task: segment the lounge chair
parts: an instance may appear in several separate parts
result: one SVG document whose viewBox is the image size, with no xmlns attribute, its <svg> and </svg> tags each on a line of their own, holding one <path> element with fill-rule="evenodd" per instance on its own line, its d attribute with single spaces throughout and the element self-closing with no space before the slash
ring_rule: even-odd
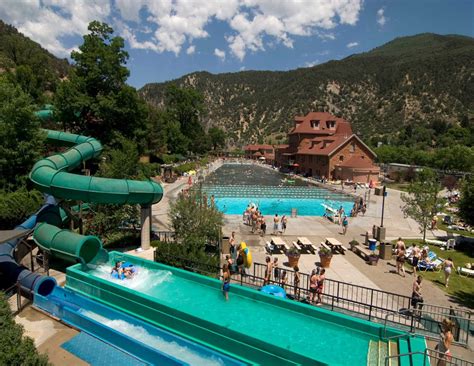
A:
<svg viewBox="0 0 474 366">
<path fill-rule="evenodd" d="M 457 271 L 459 275 L 467 277 L 473 276 L 474 278 L 474 270 L 462 267 L 457 267 Z"/>
<path fill-rule="evenodd" d="M 432 271 L 439 272 L 441 269 L 441 267 L 444 262 L 444 260 L 439 258 L 436 258 L 435 260 L 427 262 L 423 260 L 418 263 L 418 269 L 421 271 Z"/>
</svg>

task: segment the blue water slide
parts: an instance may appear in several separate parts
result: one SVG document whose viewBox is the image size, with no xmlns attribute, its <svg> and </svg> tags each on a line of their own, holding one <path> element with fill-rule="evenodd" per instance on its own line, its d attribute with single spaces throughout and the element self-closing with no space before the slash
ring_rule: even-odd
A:
<svg viewBox="0 0 474 366">
<path fill-rule="evenodd" d="M 122 350 L 147 363 L 160 366 L 191 365 L 218 365 L 239 366 L 247 364 L 157 327 L 117 310 L 90 299 L 73 291 L 56 286 L 48 296 L 38 293 L 34 295 L 34 305 L 58 318 L 62 321 Z"/>
<path fill-rule="evenodd" d="M 20 292 L 29 298 L 34 293 L 38 293 L 44 295 L 51 293 L 56 285 L 56 280 L 48 276 L 43 276 L 37 273 L 32 272 L 23 266 L 17 263 L 14 256 L 17 245 L 20 242 L 21 238 L 11 240 L 0 245 L 0 264 L 1 282 L 3 287 L 7 288 L 18 282 L 20 287 Z M 60 221 L 62 217 L 56 217 L 55 213 L 59 214 L 59 208 L 53 204 L 47 203 L 41 207 L 38 211 L 27 219 L 21 224 L 14 228 L 17 229 L 30 230 L 34 228 L 38 220 L 47 220 Z"/>
</svg>

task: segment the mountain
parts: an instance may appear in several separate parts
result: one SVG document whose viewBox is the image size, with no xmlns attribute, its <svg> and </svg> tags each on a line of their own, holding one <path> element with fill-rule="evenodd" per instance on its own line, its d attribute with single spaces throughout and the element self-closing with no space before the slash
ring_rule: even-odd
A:
<svg viewBox="0 0 474 366">
<path fill-rule="evenodd" d="M 149 103 L 155 106 L 162 106 L 164 92 L 170 83 L 195 88 L 204 95 L 208 111 L 204 121 L 206 127 L 217 126 L 226 129 L 231 144 L 238 146 L 251 142 L 261 142 L 278 143 L 284 141 L 296 115 L 306 115 L 308 111 L 326 110 L 352 122 L 354 131 L 366 138 L 394 134 L 404 125 L 418 123 L 427 124 L 438 118 L 454 125 L 474 114 L 474 38 L 456 35 L 421 34 L 413 36 L 398 38 L 369 52 L 352 55 L 339 61 L 331 61 L 320 65 L 283 72 L 261 71 L 246 71 L 213 75 L 207 72 L 196 72 L 166 83 L 149 83 L 139 90 L 140 95 Z"/>
<path fill-rule="evenodd" d="M 0 74 L 8 70 L 14 72 L 17 81 L 23 89 L 39 101 L 42 97 L 44 93 L 53 92 L 59 80 L 67 76 L 71 67 L 66 59 L 59 59 L 38 44 L 22 34 L 14 27 L 5 23 L 0 20 Z"/>
</svg>

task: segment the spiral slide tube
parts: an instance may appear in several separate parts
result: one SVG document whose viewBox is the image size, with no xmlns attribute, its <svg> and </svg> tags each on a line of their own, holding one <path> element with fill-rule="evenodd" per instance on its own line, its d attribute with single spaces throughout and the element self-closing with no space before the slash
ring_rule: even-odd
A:
<svg viewBox="0 0 474 366">
<path fill-rule="evenodd" d="M 14 239 L 0 245 L 0 263 L 1 281 L 3 286 L 8 287 L 18 282 L 20 286 L 21 293 L 29 297 L 33 294 L 36 293 L 46 296 L 50 294 L 56 285 L 56 280 L 48 276 L 43 276 L 37 273 L 34 273 L 17 263 L 14 257 L 14 250 L 21 239 Z M 43 219 L 40 214 L 46 214 L 47 219 L 53 217 L 51 208 L 58 207 L 50 204 L 46 204 L 35 214 L 14 229 L 23 229 L 30 230 L 36 225 L 37 221 Z"/>
<path fill-rule="evenodd" d="M 99 238 L 92 236 L 86 236 L 77 234 L 69 230 L 65 230 L 49 224 L 47 223 L 42 223 L 34 229 L 34 240 L 39 247 L 48 252 L 54 257 L 74 263 L 78 261 L 87 263 L 94 259 L 101 249 L 102 247 L 102 243 Z"/>
<path fill-rule="evenodd" d="M 163 195 L 162 187 L 157 183 L 150 181 L 140 181 L 120 179 L 113 179 L 79 175 L 68 172 L 81 165 L 82 162 L 100 155 L 103 146 L 96 139 L 79 135 L 50 130 L 46 130 L 48 142 L 72 147 L 63 153 L 56 154 L 37 162 L 30 173 L 30 178 L 36 188 L 41 191 L 59 198 L 77 200 L 87 202 L 111 204 L 139 204 L 143 206 L 148 206 L 161 200 Z"/>
</svg>

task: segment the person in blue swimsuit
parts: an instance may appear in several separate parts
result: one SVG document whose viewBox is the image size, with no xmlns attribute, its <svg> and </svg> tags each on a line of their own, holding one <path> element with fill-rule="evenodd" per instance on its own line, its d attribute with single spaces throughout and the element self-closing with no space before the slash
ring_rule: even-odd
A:
<svg viewBox="0 0 474 366">
<path fill-rule="evenodd" d="M 223 267 L 223 293 L 227 301 L 229 299 L 228 295 L 230 288 L 230 281 L 231 277 L 230 275 L 229 268 L 228 264 L 224 264 Z"/>
</svg>

